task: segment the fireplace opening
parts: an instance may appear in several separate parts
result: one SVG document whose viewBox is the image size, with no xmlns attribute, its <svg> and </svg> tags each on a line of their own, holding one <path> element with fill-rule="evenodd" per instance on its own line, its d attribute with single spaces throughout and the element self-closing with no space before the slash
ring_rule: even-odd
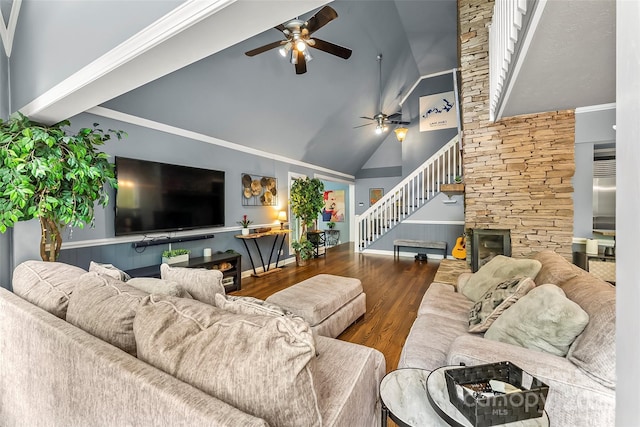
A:
<svg viewBox="0 0 640 427">
<path fill-rule="evenodd" d="M 490 229 L 474 229 L 470 231 L 472 235 L 471 248 L 471 263 L 472 271 L 475 272 L 481 267 L 497 255 L 511 256 L 511 247 L 510 230 Z"/>
</svg>

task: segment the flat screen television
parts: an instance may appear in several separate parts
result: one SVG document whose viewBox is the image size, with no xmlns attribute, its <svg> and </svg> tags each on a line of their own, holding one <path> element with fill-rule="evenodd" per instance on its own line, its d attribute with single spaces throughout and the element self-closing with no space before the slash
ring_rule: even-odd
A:
<svg viewBox="0 0 640 427">
<path fill-rule="evenodd" d="M 146 233 L 174 231 L 224 226 L 225 220 L 225 173 L 221 171 L 174 165 L 130 158 L 116 157 L 115 161 L 118 186 L 116 193 L 115 236 Z"/>
</svg>

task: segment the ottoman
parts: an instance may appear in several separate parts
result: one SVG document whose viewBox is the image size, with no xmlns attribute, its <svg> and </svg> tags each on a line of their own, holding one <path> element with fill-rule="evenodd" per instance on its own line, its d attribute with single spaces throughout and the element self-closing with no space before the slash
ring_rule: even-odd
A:
<svg viewBox="0 0 640 427">
<path fill-rule="evenodd" d="M 273 294 L 265 300 L 273 303 L 300 316 L 306 320 L 317 334 L 333 338 L 339 335 L 366 312 L 366 296 L 363 291 L 360 279 L 324 274 L 319 274 Z"/>
</svg>

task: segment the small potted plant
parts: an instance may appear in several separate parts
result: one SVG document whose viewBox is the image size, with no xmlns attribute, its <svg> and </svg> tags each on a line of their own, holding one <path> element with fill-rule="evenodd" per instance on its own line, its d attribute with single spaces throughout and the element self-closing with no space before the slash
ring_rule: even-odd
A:
<svg viewBox="0 0 640 427">
<path fill-rule="evenodd" d="M 296 262 L 297 266 L 306 266 L 307 260 L 313 257 L 314 248 L 312 243 L 306 239 L 301 239 L 298 241 L 294 241 L 291 245 L 294 250 L 296 254 Z"/>
<path fill-rule="evenodd" d="M 455 175 L 454 182 L 458 184 L 459 184 L 463 182 L 463 177 L 459 175 L 457 175 L 456 177 Z"/>
<path fill-rule="evenodd" d="M 162 262 L 168 264 L 175 264 L 184 262 L 188 262 L 189 258 L 190 250 L 184 249 L 174 249 L 168 250 L 163 251 L 162 256 Z"/>
<path fill-rule="evenodd" d="M 249 233 L 249 225 L 253 223 L 253 221 L 249 220 L 247 215 L 245 214 L 242 219 L 241 221 L 237 221 L 238 224 L 242 226 L 242 235 L 248 235 Z"/>
<path fill-rule="evenodd" d="M 327 223 L 328 228 L 332 230 L 334 229 L 336 224 L 334 223 L 336 222 L 331 221 Z"/>
</svg>

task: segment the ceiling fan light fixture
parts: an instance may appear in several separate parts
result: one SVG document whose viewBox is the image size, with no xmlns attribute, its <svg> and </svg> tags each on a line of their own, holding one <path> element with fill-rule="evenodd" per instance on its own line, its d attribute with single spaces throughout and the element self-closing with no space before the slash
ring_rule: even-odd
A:
<svg viewBox="0 0 640 427">
<path fill-rule="evenodd" d="M 377 125 L 375 129 L 375 133 L 379 135 L 380 133 L 381 135 L 383 131 L 383 127 L 381 125 Z"/>
<path fill-rule="evenodd" d="M 291 52 L 291 56 L 290 60 L 291 64 L 296 65 L 298 62 L 298 51 L 294 49 L 292 49 Z"/>
<path fill-rule="evenodd" d="M 292 43 L 290 42 L 288 42 L 285 44 L 278 50 L 279 52 L 282 57 L 286 57 L 287 55 L 290 51 L 292 47 Z"/>
<path fill-rule="evenodd" d="M 307 49 L 302 52 L 302 53 L 306 61 L 307 62 L 311 61 L 313 58 L 310 53 L 308 49 Z"/>
<path fill-rule="evenodd" d="M 300 52 L 304 52 L 306 49 L 306 44 L 303 40 L 299 39 L 296 43 L 296 49 Z"/>
<path fill-rule="evenodd" d="M 399 127 L 394 130 L 396 137 L 399 142 L 403 142 L 406 137 L 408 130 L 407 128 L 403 127 Z"/>
</svg>

